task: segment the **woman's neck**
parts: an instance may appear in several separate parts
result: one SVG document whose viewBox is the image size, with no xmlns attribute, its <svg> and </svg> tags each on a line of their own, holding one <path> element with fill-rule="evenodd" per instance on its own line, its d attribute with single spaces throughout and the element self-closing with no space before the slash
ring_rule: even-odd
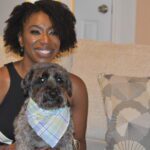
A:
<svg viewBox="0 0 150 150">
<path fill-rule="evenodd" d="M 25 61 L 24 58 L 23 59 L 19 61 L 14 63 L 15 68 L 20 76 L 22 77 L 20 78 L 24 78 L 27 73 L 33 65 L 35 63 L 30 63 L 29 61 Z"/>
</svg>

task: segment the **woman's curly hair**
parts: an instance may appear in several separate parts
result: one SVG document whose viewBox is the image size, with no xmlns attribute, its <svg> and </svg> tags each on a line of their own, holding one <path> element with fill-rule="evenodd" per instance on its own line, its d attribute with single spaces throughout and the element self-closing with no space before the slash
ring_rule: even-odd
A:
<svg viewBox="0 0 150 150">
<path fill-rule="evenodd" d="M 18 5 L 15 7 L 10 15 L 9 19 L 6 21 L 7 25 L 4 31 L 4 38 L 5 46 L 9 46 L 10 50 L 11 51 L 22 56 L 21 47 L 18 40 L 18 35 L 23 32 L 23 25 L 28 19 L 32 14 L 37 12 L 42 11 L 47 14 L 52 22 L 54 28 L 59 38 L 61 43 L 60 48 L 60 52 L 63 52 L 70 49 L 70 48 L 74 48 L 76 45 L 77 40 L 76 39 L 75 26 L 76 20 L 73 14 L 68 8 L 66 5 L 60 2 L 52 0 L 41 0 L 37 1 L 35 3 L 25 2 L 20 5 Z"/>
</svg>

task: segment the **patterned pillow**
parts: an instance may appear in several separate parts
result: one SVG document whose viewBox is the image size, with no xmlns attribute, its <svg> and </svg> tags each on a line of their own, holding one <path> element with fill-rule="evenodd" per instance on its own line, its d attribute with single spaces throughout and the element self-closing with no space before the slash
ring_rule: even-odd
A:
<svg viewBox="0 0 150 150">
<path fill-rule="evenodd" d="M 107 144 L 106 149 L 107 150 L 150 150 L 150 77 L 130 77 L 111 75 L 103 75 L 98 78 L 98 80 L 101 88 L 107 120 L 108 130 L 107 128 L 106 137 L 105 136 Z"/>
</svg>

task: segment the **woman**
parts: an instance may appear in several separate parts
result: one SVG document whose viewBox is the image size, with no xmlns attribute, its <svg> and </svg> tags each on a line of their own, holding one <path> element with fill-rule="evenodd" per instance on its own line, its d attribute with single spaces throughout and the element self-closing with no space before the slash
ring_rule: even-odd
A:
<svg viewBox="0 0 150 150">
<path fill-rule="evenodd" d="M 42 62 L 50 62 L 61 52 L 67 51 L 71 48 L 75 47 L 76 42 L 75 25 L 75 18 L 68 8 L 62 3 L 51 0 L 40 0 L 34 3 L 25 2 L 20 5 L 16 6 L 12 12 L 9 19 L 6 21 L 7 25 L 4 32 L 4 36 L 5 46 L 9 46 L 10 50 L 11 51 L 18 54 L 24 58 L 19 61 L 12 63 L 6 64 L 4 67 L 0 68 L 0 131 L 4 136 L 11 140 L 15 141 L 13 133 L 13 123 L 14 119 L 18 113 L 25 99 L 20 84 L 21 80 L 35 63 Z M 87 121 L 88 103 L 88 99 L 86 87 L 84 83 L 80 78 L 75 75 L 70 73 L 70 77 L 72 82 L 73 90 L 73 94 L 69 102 L 70 102 L 71 107 L 73 115 L 74 130 L 74 138 L 79 141 L 80 146 L 79 150 L 86 150 L 86 142 L 85 138 Z M 8 149 L 13 146 L 8 146 L 1 140 L 0 146 L 0 150 L 4 150 Z"/>
</svg>

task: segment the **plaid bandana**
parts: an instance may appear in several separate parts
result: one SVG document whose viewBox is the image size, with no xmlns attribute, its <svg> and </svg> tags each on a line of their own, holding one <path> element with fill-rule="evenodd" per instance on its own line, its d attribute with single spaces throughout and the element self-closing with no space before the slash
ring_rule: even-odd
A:
<svg viewBox="0 0 150 150">
<path fill-rule="evenodd" d="M 52 148 L 56 146 L 56 145 L 59 141 L 67 129 L 70 119 L 70 109 L 69 107 L 59 108 L 60 109 L 47 110 L 41 109 L 30 97 L 29 102 L 27 107 L 27 111 L 26 111 L 28 122 L 33 129 L 37 134 L 39 136 L 48 144 L 52 147 Z"/>
</svg>

